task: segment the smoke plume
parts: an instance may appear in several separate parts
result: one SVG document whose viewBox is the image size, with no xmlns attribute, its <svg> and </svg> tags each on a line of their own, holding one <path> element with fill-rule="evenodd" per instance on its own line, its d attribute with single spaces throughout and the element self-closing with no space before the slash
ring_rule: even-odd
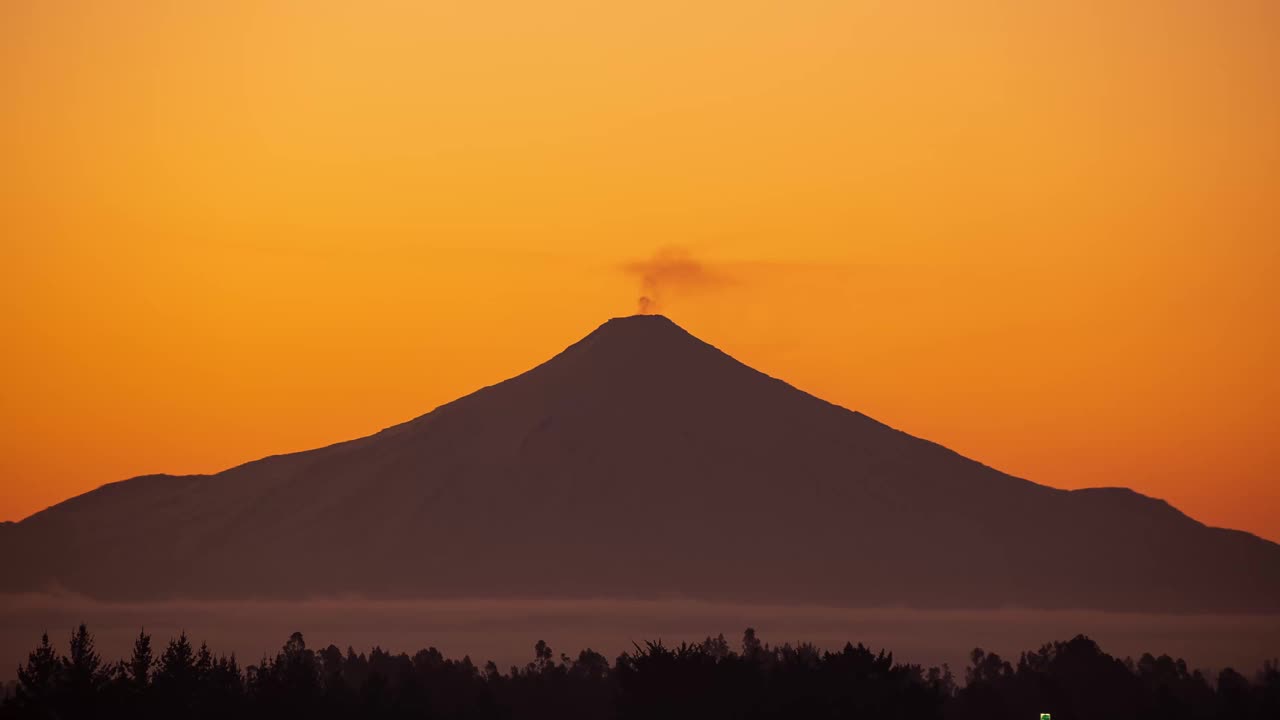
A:
<svg viewBox="0 0 1280 720">
<path fill-rule="evenodd" d="M 623 266 L 624 271 L 640 279 L 640 293 L 637 303 L 637 313 L 642 314 L 662 313 L 665 301 L 676 295 L 706 290 L 725 284 L 728 280 L 726 276 L 693 257 L 687 250 L 673 247 L 658 249 L 649 259 L 629 262 Z"/>
</svg>

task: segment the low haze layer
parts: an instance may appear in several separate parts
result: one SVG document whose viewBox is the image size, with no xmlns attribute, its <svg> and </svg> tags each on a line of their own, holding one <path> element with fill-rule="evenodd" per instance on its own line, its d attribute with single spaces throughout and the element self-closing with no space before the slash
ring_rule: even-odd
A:
<svg viewBox="0 0 1280 720">
<path fill-rule="evenodd" d="M 646 639 L 676 644 L 720 633 L 735 640 L 745 627 L 755 627 L 766 640 L 777 643 L 806 640 L 834 650 L 848 641 L 891 649 L 899 661 L 949 665 L 958 672 L 969 662 L 968 651 L 977 646 L 1009 656 L 1056 638 L 1086 633 L 1119 657 L 1149 652 L 1185 658 L 1193 669 L 1253 668 L 1274 657 L 1280 642 L 1280 622 L 1272 616 L 1175 615 L 1002 610 L 986 611 L 853 610 L 815 606 L 760 606 L 673 599 L 651 601 L 474 599 L 400 602 L 336 599 L 295 602 L 234 602 L 102 603 L 72 596 L 0 596 L 0 672 L 18 665 L 38 640 L 40 628 L 48 628 L 53 642 L 63 646 L 76 623 L 88 622 L 105 657 L 126 656 L 143 626 L 161 643 L 185 630 L 194 640 L 207 640 L 215 652 L 236 654 L 245 664 L 275 653 L 291 632 L 302 631 L 313 648 L 332 643 L 364 652 L 375 645 L 399 653 L 433 645 L 452 657 L 470 656 L 474 661 L 495 660 L 501 669 L 529 662 L 534 643 L 544 639 L 559 653 L 591 647 L 611 658 Z"/>
</svg>

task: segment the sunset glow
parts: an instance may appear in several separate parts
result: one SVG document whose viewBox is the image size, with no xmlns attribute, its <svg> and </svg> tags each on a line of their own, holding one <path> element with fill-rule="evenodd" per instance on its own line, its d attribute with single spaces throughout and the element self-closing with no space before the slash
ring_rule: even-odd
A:
<svg viewBox="0 0 1280 720">
<path fill-rule="evenodd" d="M 635 313 L 640 299 L 739 360 L 814 394 L 1018 476 L 1058 487 L 1125 486 L 1168 501 L 1197 520 L 1280 540 L 1280 357 L 1280 42 L 1280 2 L 813 2 L 594 3 L 6 2 L 0 12 L 0 304 L 5 322 L 0 367 L 0 520 L 15 520 L 104 483 L 148 473 L 211 473 L 249 460 L 367 435 L 542 362 L 610 317 Z"/>
</svg>

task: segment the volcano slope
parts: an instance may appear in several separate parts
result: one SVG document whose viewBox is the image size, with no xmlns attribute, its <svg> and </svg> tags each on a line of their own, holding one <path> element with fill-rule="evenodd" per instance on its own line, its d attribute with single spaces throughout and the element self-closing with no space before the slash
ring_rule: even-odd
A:
<svg viewBox="0 0 1280 720">
<path fill-rule="evenodd" d="M 1207 527 L 1161 501 L 1119 487 L 1063 491 L 1016 478 L 793 388 L 736 361 L 659 315 L 612 319 L 552 359 L 525 373 L 371 436 L 306 452 L 273 456 L 209 476 L 145 476 L 103 486 L 0 529 L 0 592 L 64 590 L 112 600 L 279 598 L 342 595 L 394 598 L 475 597 L 686 597 L 716 600 L 861 606 L 1070 608 L 1145 611 L 1280 612 L 1280 546 L 1240 531 Z"/>
</svg>

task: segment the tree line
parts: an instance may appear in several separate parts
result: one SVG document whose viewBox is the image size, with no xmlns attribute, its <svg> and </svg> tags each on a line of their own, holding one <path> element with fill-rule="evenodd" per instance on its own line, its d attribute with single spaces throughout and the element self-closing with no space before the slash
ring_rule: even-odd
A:
<svg viewBox="0 0 1280 720">
<path fill-rule="evenodd" d="M 412 654 L 393 654 L 376 647 L 366 654 L 330 645 L 317 651 L 307 646 L 301 633 L 294 633 L 276 655 L 242 667 L 235 656 L 215 656 L 204 643 L 196 648 L 184 632 L 157 653 L 147 632 L 140 632 L 129 659 L 106 663 L 95 650 L 93 636 L 83 624 L 71 633 L 66 654 L 58 653 L 46 633 L 18 671 L 17 681 L 0 706 L 0 719 L 142 718 L 405 718 L 619 720 L 738 718 L 889 718 L 901 720 L 1029 720 L 1049 712 L 1055 720 L 1280 719 L 1280 664 L 1268 661 L 1252 678 L 1226 668 L 1211 679 L 1169 656 L 1117 659 L 1084 635 L 1021 653 L 1015 662 L 976 648 L 960 680 L 949 669 L 897 663 L 892 654 L 849 643 L 837 651 L 823 651 L 810 644 L 769 646 L 748 628 L 736 650 L 723 636 L 672 646 L 646 641 L 612 661 L 590 649 L 558 657 L 544 641 L 536 644 L 532 661 L 502 673 L 492 661 L 478 667 L 468 657 L 450 660 L 433 647 Z"/>
</svg>

